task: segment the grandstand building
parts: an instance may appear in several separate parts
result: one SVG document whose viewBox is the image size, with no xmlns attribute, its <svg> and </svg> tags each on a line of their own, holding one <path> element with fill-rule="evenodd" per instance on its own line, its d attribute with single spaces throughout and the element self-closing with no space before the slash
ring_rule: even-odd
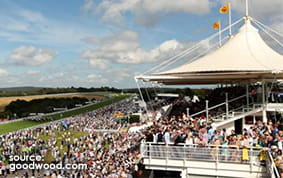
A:
<svg viewBox="0 0 283 178">
<path fill-rule="evenodd" d="M 283 56 L 268 45 L 266 43 L 260 34 L 260 30 L 276 42 L 278 42 L 270 32 L 277 32 L 249 16 L 248 11 L 244 17 L 222 31 L 223 34 L 232 27 L 239 25 L 241 26 L 234 35 L 230 34 L 222 40 L 221 46 L 214 45 L 215 48 L 196 57 L 196 60 L 190 59 L 190 62 L 175 68 L 163 71 L 151 71 L 150 73 L 141 75 L 135 77 L 137 82 L 141 80 L 145 82 L 160 83 L 164 85 L 192 85 L 196 84 L 215 85 L 219 84 L 224 85 L 246 85 L 246 93 L 241 96 L 234 98 L 229 98 L 229 93 L 226 94 L 225 102 L 219 104 L 214 106 L 209 106 L 209 101 L 206 101 L 206 107 L 201 111 L 197 113 L 186 113 L 191 117 L 195 117 L 201 114 L 205 115 L 207 119 L 213 120 L 214 126 L 218 129 L 224 128 L 228 131 L 235 130 L 236 133 L 241 133 L 244 128 L 248 129 L 251 125 L 255 124 L 257 120 L 261 120 L 266 123 L 268 113 L 283 111 L 283 104 L 275 101 L 270 102 L 271 88 L 275 82 L 283 79 Z M 229 147 L 225 148 L 217 146 L 198 147 L 197 145 L 186 145 L 186 144 L 175 146 L 161 143 L 161 144 L 146 142 L 141 143 L 141 156 L 146 169 L 155 170 L 175 171 L 179 172 L 182 178 L 187 177 L 279 177 L 278 173 L 275 168 L 273 160 L 267 149 L 266 154 L 267 157 L 265 165 L 261 164 L 259 156 L 262 152 L 258 148 L 250 147 L 247 152 L 249 159 L 245 163 L 240 159 L 224 159 L 222 153 L 226 151 L 233 152 L 236 148 Z M 257 100 L 251 100 L 251 86 L 257 84 L 258 87 Z M 187 55 L 198 48 L 198 45 L 178 55 L 183 57 Z M 209 114 L 214 110 L 221 107 L 226 109 L 221 113 L 213 115 Z M 232 107 L 234 103 L 240 100 L 245 101 L 240 107 L 236 108 Z M 175 59 L 171 59 L 163 65 L 171 65 Z M 211 150 L 215 150 L 215 158 L 211 157 Z"/>
</svg>

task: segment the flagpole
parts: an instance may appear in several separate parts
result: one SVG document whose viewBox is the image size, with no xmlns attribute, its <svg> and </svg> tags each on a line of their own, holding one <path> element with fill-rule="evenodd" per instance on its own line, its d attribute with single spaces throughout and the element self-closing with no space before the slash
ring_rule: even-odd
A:
<svg viewBox="0 0 283 178">
<path fill-rule="evenodd" d="M 231 10 L 231 3 L 230 2 L 228 3 L 229 9 L 229 35 L 231 38 L 232 34 L 232 24 L 231 26 L 232 22 L 232 18 L 231 15 L 232 17 Z"/>
<path fill-rule="evenodd" d="M 249 2 L 250 1 L 246 0 L 246 17 L 250 16 L 249 15 Z"/>
<path fill-rule="evenodd" d="M 222 46 L 222 37 L 221 30 L 222 32 L 221 25 L 221 21 L 219 19 L 219 46 Z"/>
</svg>

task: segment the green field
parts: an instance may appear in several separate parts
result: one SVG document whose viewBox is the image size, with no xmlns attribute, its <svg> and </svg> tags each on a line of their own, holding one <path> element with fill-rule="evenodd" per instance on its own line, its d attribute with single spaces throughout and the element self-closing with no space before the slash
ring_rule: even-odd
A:
<svg viewBox="0 0 283 178">
<path fill-rule="evenodd" d="M 119 96 L 115 96 L 111 99 L 86 107 L 77 109 L 72 111 L 68 111 L 61 114 L 56 114 L 49 116 L 52 117 L 56 120 L 72 116 L 77 115 L 103 107 L 122 100 L 130 96 L 131 95 L 117 95 Z M 49 122 L 50 121 L 40 122 L 35 121 L 31 121 L 25 120 L 27 121 L 19 121 L 17 122 L 0 125 L 0 135 L 3 134 L 10 132 L 19 130 L 42 124 Z"/>
</svg>

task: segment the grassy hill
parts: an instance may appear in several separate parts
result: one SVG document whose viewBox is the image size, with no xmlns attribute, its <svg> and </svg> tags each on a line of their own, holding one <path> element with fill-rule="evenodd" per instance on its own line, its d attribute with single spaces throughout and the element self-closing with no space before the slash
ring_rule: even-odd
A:
<svg viewBox="0 0 283 178">
<path fill-rule="evenodd" d="M 98 100 L 104 97 L 103 96 L 103 95 L 108 93 L 98 93 L 95 92 L 91 93 L 66 93 L 58 94 L 40 95 L 20 96 L 2 97 L 0 97 L 0 112 L 4 111 L 4 109 L 7 105 L 13 101 L 20 100 L 30 101 L 35 99 L 52 98 L 66 98 L 79 97 L 86 98 L 90 100 L 92 100 L 94 97 L 97 101 Z"/>
<path fill-rule="evenodd" d="M 39 90 L 43 88 L 44 87 L 36 87 L 25 86 L 21 87 L 14 87 L 4 88 L 0 88 L 0 91 L 30 91 Z"/>
</svg>

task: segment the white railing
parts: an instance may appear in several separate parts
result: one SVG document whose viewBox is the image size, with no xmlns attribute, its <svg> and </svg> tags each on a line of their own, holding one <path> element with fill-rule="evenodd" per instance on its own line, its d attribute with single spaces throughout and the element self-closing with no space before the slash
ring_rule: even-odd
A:
<svg viewBox="0 0 283 178">
<path fill-rule="evenodd" d="M 169 159 L 189 161 L 189 160 L 204 161 L 224 162 L 237 163 L 243 163 L 243 162 L 252 164 L 259 161 L 259 154 L 261 149 L 254 147 L 247 148 L 243 149 L 236 146 L 225 146 L 217 145 L 219 146 L 213 145 L 208 146 L 192 145 L 181 144 L 175 145 L 167 145 L 164 143 L 160 143 L 142 142 L 140 147 L 141 151 L 141 157 L 149 159 Z M 248 154 L 247 160 L 243 160 L 243 152 L 246 151 Z"/>
<path fill-rule="evenodd" d="M 218 114 L 213 118 L 222 118 L 223 121 L 226 117 L 226 119 L 230 117 L 234 117 L 233 112 L 236 112 L 237 110 L 240 112 L 245 113 L 243 112 L 248 112 L 257 108 L 261 107 L 266 104 L 267 104 L 267 109 L 272 110 L 279 111 L 283 110 L 283 104 L 281 103 L 268 103 L 268 102 L 264 104 L 260 103 L 250 103 L 249 105 L 245 105 L 238 107 L 240 108 L 233 109 L 229 109 L 229 105 L 233 102 L 241 99 L 247 97 L 247 95 L 243 95 L 232 99 L 228 100 L 228 95 L 226 92 L 226 101 L 211 107 L 208 106 L 209 101 L 207 99 L 206 102 L 206 108 L 203 110 L 196 113 L 190 115 L 188 114 L 190 117 L 194 117 L 199 115 L 203 113 L 205 113 L 208 120 L 209 113 L 212 110 L 217 109 L 215 108 L 225 107 L 226 112 L 222 111 L 224 112 L 220 114 Z M 248 96 L 250 97 L 250 93 Z"/>
<path fill-rule="evenodd" d="M 275 165 L 274 161 L 271 155 L 270 151 L 267 151 L 267 156 L 266 165 L 268 173 L 270 176 L 270 178 L 280 178 L 280 175 L 276 166 Z"/>
<path fill-rule="evenodd" d="M 211 107 L 208 107 L 208 101 L 205 102 L 207 102 L 206 107 L 207 108 L 199 112 L 195 113 L 191 115 L 190 116 L 190 117 L 194 117 L 203 113 L 207 113 L 207 116 L 209 111 L 226 105 L 226 116 L 228 115 L 229 109 L 229 103 L 233 102 L 246 97 L 248 95 L 242 95 L 238 97 L 228 100 L 228 94 L 226 94 L 226 101 L 224 102 Z"/>
<path fill-rule="evenodd" d="M 228 118 L 231 118 L 244 113 L 252 111 L 258 108 L 262 107 L 262 104 L 256 104 L 252 103 L 248 105 L 244 105 L 234 109 L 230 110 L 229 111 Z M 226 113 L 222 113 L 212 117 L 214 121 L 215 120 L 219 120 L 219 117 L 222 121 L 226 119 L 227 119 L 227 117 Z"/>
<path fill-rule="evenodd" d="M 146 142 L 142 141 L 140 147 L 141 159 L 147 159 L 147 163 L 150 167 L 151 162 L 155 159 L 168 161 L 169 160 L 180 160 L 183 162 L 190 161 L 211 162 L 220 163 L 245 164 L 249 165 L 249 172 L 258 171 L 253 169 L 253 165 L 263 165 L 260 163 L 264 160 L 266 169 L 262 169 L 265 170 L 261 173 L 266 173 L 267 176 L 271 178 L 280 178 L 280 175 L 276 167 L 270 152 L 269 148 L 261 148 L 253 147 L 243 148 L 236 146 L 228 146 L 216 145 L 202 146 L 194 144 L 190 145 L 185 144 L 171 145 L 167 145 L 164 143 L 160 143 Z M 260 158 L 262 154 L 266 154 L 265 159 L 261 160 Z M 242 155 L 246 153 L 245 157 Z"/>
</svg>

